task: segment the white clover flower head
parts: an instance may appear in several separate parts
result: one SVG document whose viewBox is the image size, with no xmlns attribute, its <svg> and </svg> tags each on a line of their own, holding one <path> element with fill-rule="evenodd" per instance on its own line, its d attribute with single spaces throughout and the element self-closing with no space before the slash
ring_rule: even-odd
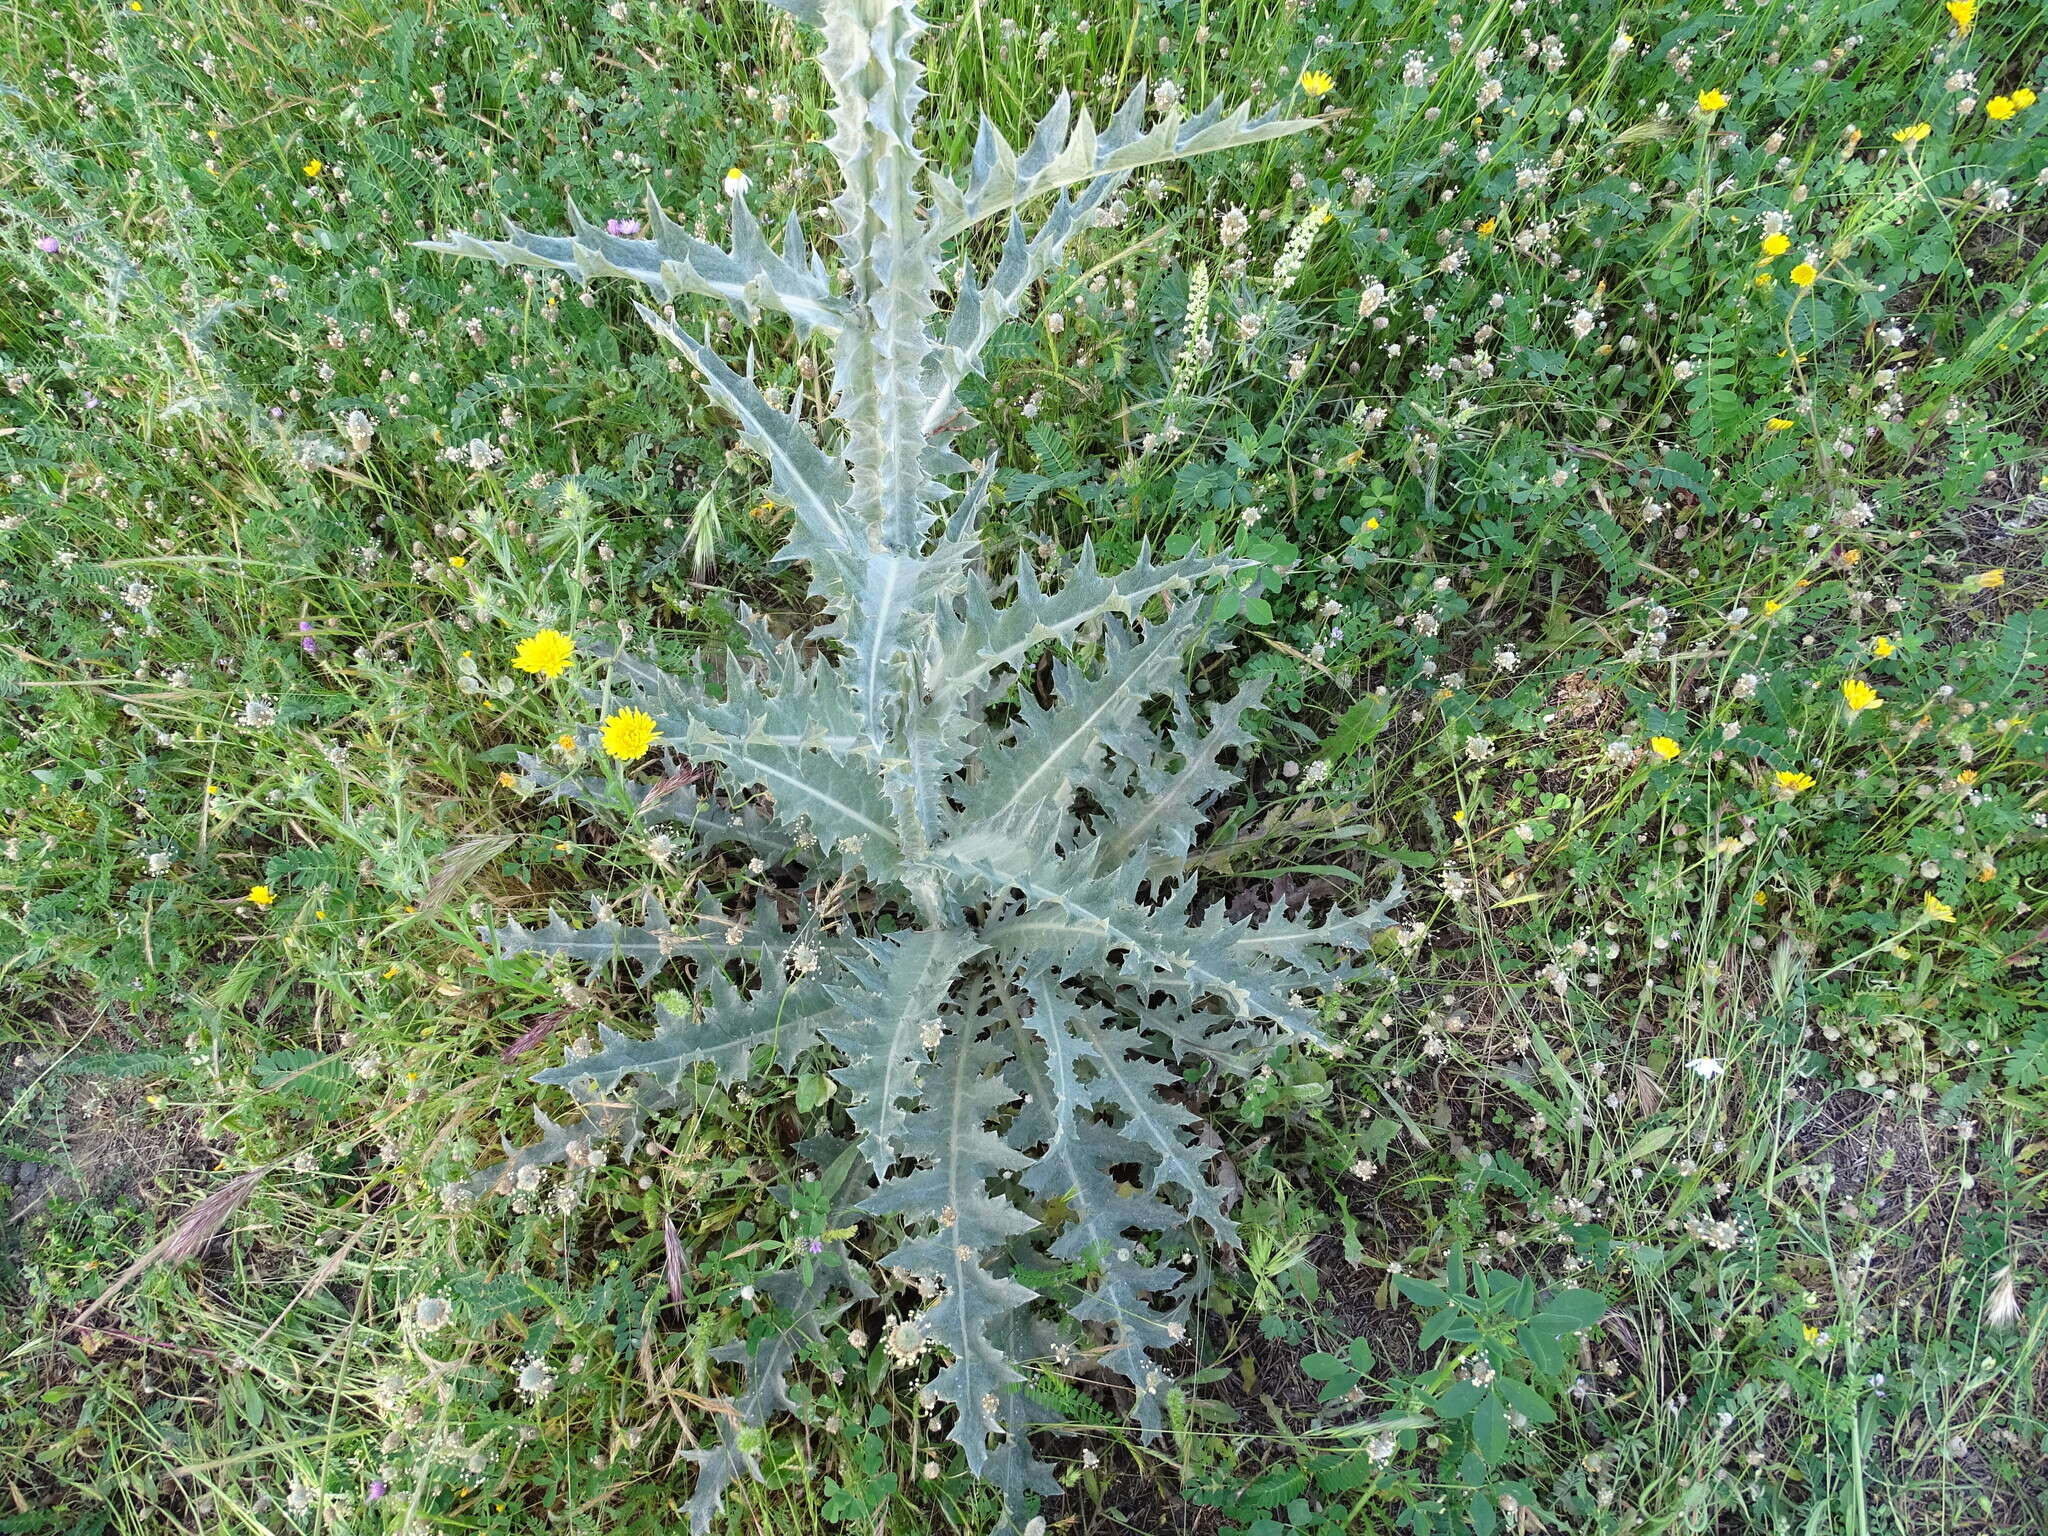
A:
<svg viewBox="0 0 2048 1536">
<path fill-rule="evenodd" d="M 525 1360 L 517 1377 L 517 1389 L 525 1396 L 536 1399 L 550 1391 L 555 1385 L 556 1378 L 544 1361 L 537 1357 L 530 1357 Z"/>
<path fill-rule="evenodd" d="M 492 468 L 504 459 L 504 453 L 487 439 L 475 436 L 462 445 L 452 446 L 444 450 L 443 457 L 448 461 L 479 472 Z"/>
<path fill-rule="evenodd" d="M 1687 1068 L 1704 1081 L 1710 1081 L 1722 1075 L 1725 1071 L 1725 1064 L 1718 1058 L 1702 1056 L 1689 1062 Z"/>
<path fill-rule="evenodd" d="M 422 1332 L 431 1333 L 447 1325 L 452 1319 L 452 1304 L 445 1297 L 423 1296 L 415 1300 L 412 1322 Z"/>
</svg>

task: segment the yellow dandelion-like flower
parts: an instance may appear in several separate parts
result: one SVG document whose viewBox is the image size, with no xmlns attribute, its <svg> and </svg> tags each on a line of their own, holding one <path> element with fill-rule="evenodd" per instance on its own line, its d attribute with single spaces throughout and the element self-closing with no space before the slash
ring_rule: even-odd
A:
<svg viewBox="0 0 2048 1536">
<path fill-rule="evenodd" d="M 1856 678 L 1847 678 L 1840 685 L 1842 695 L 1849 709 L 1858 713 L 1879 707 L 1885 702 L 1866 681 Z"/>
<path fill-rule="evenodd" d="M 1932 127 L 1928 122 L 1921 121 L 1894 131 L 1893 138 L 1898 142 L 1909 145 L 1923 141 L 1931 135 Z"/>
<path fill-rule="evenodd" d="M 302 169 L 304 174 L 309 178 L 318 178 L 325 168 L 323 162 L 318 159 L 312 159 L 305 163 Z"/>
<path fill-rule="evenodd" d="M 1817 281 L 1818 271 L 1811 263 L 1801 262 L 1793 268 L 1788 277 L 1792 283 L 1803 288 L 1810 287 Z"/>
<path fill-rule="evenodd" d="M 519 782 L 517 776 L 508 770 L 501 770 L 497 776 L 497 782 L 500 787 L 509 789 L 516 788 Z"/>
<path fill-rule="evenodd" d="M 1762 606 L 1762 612 L 1765 617 L 1773 616 L 1782 610 L 1785 606 L 1783 602 L 1772 599 L 1766 599 Z"/>
<path fill-rule="evenodd" d="M 1767 288 L 1773 285 L 1775 280 L 1772 274 L 1767 271 L 1760 271 L 1755 276 L 1754 281 L 1755 285 L 1761 288 Z"/>
<path fill-rule="evenodd" d="M 1951 923 L 1955 921 L 1955 913 L 1952 907 L 1938 899 L 1933 893 L 1929 892 L 1924 898 L 1923 909 L 1927 917 L 1939 922 Z"/>
<path fill-rule="evenodd" d="M 1946 0 L 1945 8 L 1959 36 L 1966 36 L 1972 31 L 1978 8 L 1977 0 Z"/>
<path fill-rule="evenodd" d="M 1497 218 L 1490 217 L 1476 225 L 1476 232 L 1482 236 L 1490 236 L 1497 227 Z"/>
<path fill-rule="evenodd" d="M 1303 93 L 1312 98 L 1320 98 L 1334 89 L 1336 83 L 1333 76 L 1324 70 L 1306 69 L 1299 75 L 1298 84 Z"/>
<path fill-rule="evenodd" d="M 1782 255 L 1789 250 L 1791 242 L 1788 236 L 1782 233 L 1773 233 L 1764 237 L 1761 243 L 1761 248 L 1764 256 L 1774 258 Z"/>
<path fill-rule="evenodd" d="M 1979 776 L 1975 769 L 1962 769 L 1956 776 L 1958 783 L 1965 787 L 1973 786 L 1978 780 Z"/>
<path fill-rule="evenodd" d="M 2011 99 L 2017 108 L 2024 109 L 2032 106 L 2038 98 L 2030 88 L 2022 87 L 2012 92 Z"/>
<path fill-rule="evenodd" d="M 1974 584 L 1980 589 L 1989 590 L 2002 587 L 2005 580 L 2005 572 L 2003 568 L 1997 568 L 1980 573 L 1974 580 Z"/>
<path fill-rule="evenodd" d="M 1980 883 L 1989 883 L 1995 879 L 1998 871 L 1995 863 L 1987 861 L 1978 869 L 1978 879 Z"/>
<path fill-rule="evenodd" d="M 578 744 L 577 739 L 573 734 L 563 733 L 556 738 L 555 744 L 559 750 L 565 754 L 572 754 L 577 750 Z"/>
<path fill-rule="evenodd" d="M 2006 121 L 2015 116 L 2019 108 L 2013 97 L 2001 95 L 1994 97 L 1987 101 L 1985 107 L 1986 115 L 1994 121 Z"/>
<path fill-rule="evenodd" d="M 1807 1343 L 1816 1343 L 1820 1337 L 1820 1331 L 1816 1326 L 1810 1324 L 1802 1326 L 1802 1334 Z"/>
<path fill-rule="evenodd" d="M 258 907 L 267 908 L 275 902 L 275 894 L 267 884 L 254 884 L 249 890 L 245 899 Z"/>
<path fill-rule="evenodd" d="M 467 557 L 460 555 L 449 557 L 448 563 L 452 569 L 459 570 L 464 569 L 468 563 Z"/>
<path fill-rule="evenodd" d="M 551 628 L 546 628 L 522 641 L 516 651 L 513 664 L 516 668 L 550 679 L 558 678 L 568 669 L 574 653 L 574 643 L 572 637 Z"/>
<path fill-rule="evenodd" d="M 1796 426 L 1796 422 L 1792 419 L 1780 417 L 1772 417 L 1767 420 L 1766 425 L 1767 430 L 1774 433 L 1789 430 Z"/>
<path fill-rule="evenodd" d="M 1697 107 L 1703 113 L 1711 114 L 1727 108 L 1729 101 L 1724 93 L 1717 89 L 1709 89 L 1699 92 L 1696 98 Z"/>
<path fill-rule="evenodd" d="M 1888 636 L 1880 635 L 1875 637 L 1871 643 L 1872 654 L 1880 659 L 1890 657 L 1896 651 L 1896 644 Z"/>
<path fill-rule="evenodd" d="M 1680 746 L 1675 739 L 1667 736 L 1655 736 L 1650 739 L 1649 746 L 1651 751 L 1667 762 L 1679 756 L 1681 752 Z"/>
<path fill-rule="evenodd" d="M 1781 770 L 1774 775 L 1776 786 L 1788 795 L 1796 795 L 1814 787 L 1816 782 L 1813 777 L 1802 772 Z"/>
<path fill-rule="evenodd" d="M 645 755 L 657 733 L 655 721 L 642 710 L 629 708 L 614 713 L 605 720 L 602 729 L 602 745 L 608 754 L 623 761 L 630 761 Z"/>
</svg>

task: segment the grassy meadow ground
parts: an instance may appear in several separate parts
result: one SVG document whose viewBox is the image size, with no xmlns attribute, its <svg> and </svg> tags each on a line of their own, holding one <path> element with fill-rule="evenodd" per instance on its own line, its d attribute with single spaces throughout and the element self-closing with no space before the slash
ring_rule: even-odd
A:
<svg viewBox="0 0 2048 1536">
<path fill-rule="evenodd" d="M 1216 1266 L 1165 1438 L 1141 1444 L 1087 1362 L 1040 1385 L 1068 1414 L 1052 1532 L 2011 1533 L 2048 1526 L 2048 849 L 2048 484 L 2043 477 L 2048 241 L 2048 17 L 2025 4 L 1358 0 L 1292 5 L 945 3 L 929 40 L 933 152 L 965 155 L 981 108 L 1015 135 L 1061 83 L 1100 114 L 1142 77 L 1184 98 L 1293 96 L 1305 66 L 1329 72 L 1328 131 L 1135 180 L 997 354 L 974 405 L 1002 462 L 998 550 L 1236 548 L 1265 569 L 1210 677 L 1271 673 L 1261 752 L 1201 846 L 1203 878 L 1245 909 L 1409 883 L 1384 983 L 1333 1004 L 1340 1057 L 1277 1054 L 1248 1091 L 1210 1098 L 1247 1243 Z M 0 1533 L 674 1531 L 725 1365 L 801 1228 L 766 1193 L 830 1081 L 809 1070 L 669 1113 L 637 1158 L 527 1202 L 450 1210 L 440 1193 L 565 1101 L 527 1080 L 580 1034 L 646 1017 L 627 976 L 563 983 L 478 939 L 488 922 L 645 890 L 686 894 L 692 870 L 520 793 L 513 760 L 586 720 L 575 693 L 508 665 L 533 628 L 630 629 L 676 665 L 730 643 L 741 604 L 801 624 L 802 579 L 767 567 L 782 522 L 758 465 L 614 291 L 443 260 L 408 242 L 497 223 L 644 217 L 644 192 L 722 238 L 719 180 L 742 165 L 764 218 L 823 201 L 822 94 L 800 28 L 754 4 L 57 2 L 0 10 L 0 1171 Z M 720 1520 L 729 1532 L 982 1532 L 995 1514 L 878 1340 L 904 1302 L 888 1292 L 832 1331 Z M 1471 1408 L 1476 1340 L 1512 1355 L 1524 1292 L 1489 1275 L 1601 1291 L 1609 1309 L 1561 1369 L 1519 1364 L 1497 1423 Z M 773 328 L 751 335 L 766 382 L 806 390 L 817 354 Z"/>
</svg>

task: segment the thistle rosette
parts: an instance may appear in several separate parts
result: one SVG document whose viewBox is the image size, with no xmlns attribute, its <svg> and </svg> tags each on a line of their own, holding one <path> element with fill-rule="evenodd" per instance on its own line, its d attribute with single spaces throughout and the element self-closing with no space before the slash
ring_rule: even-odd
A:
<svg viewBox="0 0 2048 1536">
<path fill-rule="evenodd" d="M 640 283 L 648 325 L 683 354 L 767 464 L 775 496 L 795 513 L 782 560 L 803 563 L 827 618 L 803 650 L 746 617 L 750 653 L 726 659 L 716 690 L 625 653 L 589 652 L 608 669 L 599 742 L 633 772 L 579 777 L 526 758 L 528 785 L 633 827 L 691 839 L 801 894 L 738 913 L 710 896 L 681 917 L 651 902 L 633 925 L 594 901 L 588 923 L 507 924 L 497 942 L 598 972 L 626 961 L 643 987 L 678 969 L 689 984 L 657 992 L 651 1036 L 602 1029 L 595 1049 L 538 1074 L 583 1107 L 585 1131 L 543 1120 L 541 1141 L 477 1178 L 476 1188 L 518 1187 L 545 1163 L 575 1162 L 591 1136 L 632 1141 L 639 1117 L 711 1077 L 733 1083 L 819 1055 L 829 1063 L 845 1137 L 807 1143 L 845 1209 L 834 1227 L 871 1222 L 900 1235 L 878 1265 L 916 1279 L 928 1305 L 898 1333 L 937 1360 L 929 1386 L 971 1471 L 1002 1485 L 1011 1519 L 1058 1486 L 1032 1452 L 1031 1429 L 1052 1417 L 1030 1394 L 1032 1365 L 1081 1348 L 1122 1381 L 1145 1432 L 1161 1430 L 1162 1354 L 1185 1336 L 1194 1250 L 1237 1238 L 1199 1121 L 1176 1091 L 1186 1067 L 1247 1074 L 1279 1043 L 1321 1041 L 1316 1001 L 1363 963 L 1397 893 L 1358 915 L 1233 921 L 1200 899 L 1187 862 L 1209 809 L 1233 781 L 1259 684 L 1204 711 L 1186 682 L 1190 656 L 1220 649 L 1214 604 L 1244 562 L 1199 555 L 1105 571 L 1088 545 L 1058 573 L 1024 561 L 992 581 L 977 526 L 993 467 L 968 465 L 952 445 L 970 424 L 958 397 L 992 337 L 1131 171 L 1297 132 L 1315 120 L 1170 109 L 1148 125 L 1143 83 L 1101 128 L 1062 96 L 1020 152 L 984 118 L 966 177 L 947 177 L 919 152 L 921 22 L 903 0 L 829 0 L 784 6 L 823 33 L 822 68 L 835 99 L 828 148 L 840 173 L 830 267 L 791 218 L 777 252 L 749 208 L 744 176 L 729 184 L 731 245 L 699 241 L 650 205 L 646 239 L 610 234 L 573 210 L 571 237 L 447 238 L 429 249 Z M 701 1465 L 691 1526 L 706 1531 L 725 1485 L 751 1467 L 741 1426 L 792 1406 L 787 1378 L 805 1342 L 870 1285 L 843 1243 L 771 1286 L 777 1329 L 721 1352 L 746 1378 Z M 832 347 L 829 420 L 781 412 L 678 319 L 677 301 L 693 295 L 722 303 L 744 324 L 775 314 Z M 956 237 L 998 216 L 1008 229 L 992 272 L 953 254 Z"/>
</svg>

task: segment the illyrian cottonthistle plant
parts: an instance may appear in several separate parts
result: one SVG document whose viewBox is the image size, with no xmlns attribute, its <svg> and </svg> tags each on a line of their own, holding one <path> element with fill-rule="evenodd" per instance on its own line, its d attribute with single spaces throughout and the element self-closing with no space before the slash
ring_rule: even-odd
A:
<svg viewBox="0 0 2048 1536">
<path fill-rule="evenodd" d="M 1171 1091 L 1185 1067 L 1246 1074 L 1280 1042 L 1321 1042 L 1313 999 L 1361 962 L 1392 901 L 1315 924 L 1281 914 L 1239 923 L 1200 903 L 1186 860 L 1261 695 L 1256 683 L 1204 714 L 1183 678 L 1191 650 L 1216 648 L 1214 599 L 1244 562 L 1198 556 L 1104 572 L 1088 545 L 1055 580 L 1026 559 L 996 581 L 976 530 L 994 465 L 970 465 L 951 445 L 971 424 L 958 399 L 986 344 L 1134 169 L 1297 132 L 1313 121 L 1171 107 L 1148 125 L 1143 83 L 1102 127 L 1061 96 L 1021 152 L 985 119 L 964 180 L 942 173 L 918 149 L 920 23 L 905 0 L 776 0 L 823 34 L 822 67 L 832 92 L 836 274 L 791 219 L 778 252 L 733 188 L 729 248 L 696 239 L 650 205 L 646 238 L 623 238 L 571 211 L 571 236 L 447 237 L 429 249 L 639 283 L 653 298 L 639 313 L 736 419 L 795 518 L 782 560 L 804 564 L 827 622 L 801 642 L 746 619 L 754 655 L 728 658 L 713 687 L 577 637 L 610 673 L 581 744 L 599 748 L 604 716 L 652 723 L 626 768 L 579 778 L 526 759 L 526 783 L 746 869 L 777 872 L 784 893 L 737 912 L 706 895 L 686 920 L 651 903 L 635 926 L 595 903 L 588 924 L 506 925 L 498 943 L 602 968 L 627 961 L 642 984 L 686 966 L 687 986 L 658 994 L 649 1038 L 604 1030 L 598 1047 L 538 1077 L 567 1090 L 583 1114 L 479 1177 L 475 1189 L 531 1189 L 542 1164 L 583 1167 L 709 1071 L 725 1083 L 822 1055 L 850 1138 L 805 1143 L 842 1208 L 832 1227 L 901 1233 L 874 1268 L 912 1279 L 927 1302 L 895 1342 L 935 1361 L 930 1390 L 973 1472 L 1002 1486 L 1011 1522 L 1058 1486 L 1032 1452 L 1031 1364 L 1077 1350 L 1122 1381 L 1138 1424 L 1156 1433 L 1167 1379 L 1155 1357 L 1185 1337 L 1196 1230 L 1236 1241 L 1195 1116 Z M 691 1522 L 703 1532 L 768 1413 L 786 1409 L 798 1351 L 849 1304 L 874 1295 L 863 1262 L 837 1242 L 763 1288 L 773 1325 L 717 1353 L 744 1377 L 701 1464 Z M 785 414 L 693 334 L 679 304 L 693 295 L 723 303 L 743 325 L 772 315 L 832 348 L 831 419 Z M 978 273 L 954 242 L 991 218 L 1008 225 L 993 271 Z"/>
</svg>

